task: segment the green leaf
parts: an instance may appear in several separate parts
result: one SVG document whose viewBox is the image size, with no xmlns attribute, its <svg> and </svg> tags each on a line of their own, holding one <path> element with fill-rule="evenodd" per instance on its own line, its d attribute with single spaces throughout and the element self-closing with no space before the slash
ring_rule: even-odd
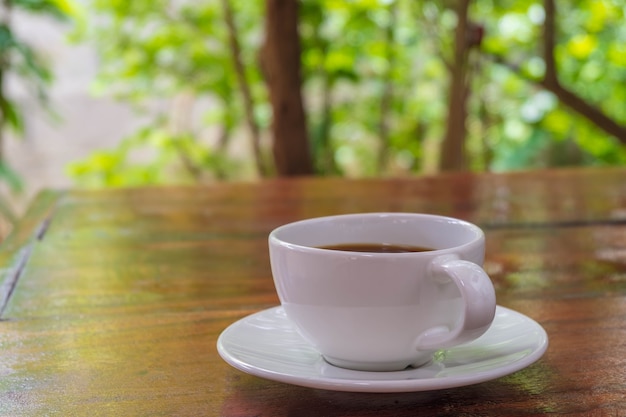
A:
<svg viewBox="0 0 626 417">
<path fill-rule="evenodd" d="M 73 10 L 71 3 L 65 0 L 12 0 L 11 2 L 13 6 L 23 9 L 31 13 L 46 15 L 64 21 Z"/>
<path fill-rule="evenodd" d="M 18 135 L 22 135 L 24 132 L 24 123 L 22 115 L 18 111 L 14 103 L 6 98 L 4 100 L 0 100 L 0 111 L 2 112 L 4 119 L 8 124 Z"/>
<path fill-rule="evenodd" d="M 556 108 L 548 113 L 543 120 L 543 125 L 551 132 L 555 133 L 554 139 L 560 139 L 564 138 L 571 129 L 573 121 L 571 115 L 560 108 Z"/>
<path fill-rule="evenodd" d="M 0 180 L 4 181 L 10 188 L 14 192 L 21 192 L 23 189 L 23 182 L 19 174 L 15 171 L 4 161 L 0 161 Z"/>
<path fill-rule="evenodd" d="M 574 37 L 568 42 L 567 47 L 568 52 L 577 59 L 582 60 L 588 58 L 591 53 L 596 50 L 598 45 L 598 41 L 596 37 L 589 34 L 579 34 Z"/>
<path fill-rule="evenodd" d="M 4 53 L 10 49 L 14 45 L 15 41 L 12 33 L 9 27 L 4 23 L 0 23 L 0 52 Z"/>
<path fill-rule="evenodd" d="M 608 50 L 607 57 L 610 62 L 618 66 L 626 68 L 626 45 L 623 43 L 618 43 L 616 42 L 609 45 Z"/>
</svg>

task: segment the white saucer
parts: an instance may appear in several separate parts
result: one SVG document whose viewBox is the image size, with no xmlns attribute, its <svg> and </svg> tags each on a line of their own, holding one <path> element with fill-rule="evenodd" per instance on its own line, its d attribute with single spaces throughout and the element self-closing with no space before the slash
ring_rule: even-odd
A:
<svg viewBox="0 0 626 417">
<path fill-rule="evenodd" d="M 484 335 L 472 342 L 449 349 L 437 352 L 430 363 L 419 368 L 393 372 L 367 372 L 350 370 L 331 366 L 298 334 L 280 306 L 253 314 L 234 323 L 222 332 L 217 343 L 218 352 L 227 363 L 244 372 L 271 380 L 308 387 L 339 391 L 364 392 L 407 392 L 443 389 L 474 384 L 501 377 L 525 368 L 539 359 L 547 349 L 548 339 L 546 332 L 539 324 L 525 315 L 497 305 L 495 319 L 491 327 Z"/>
</svg>

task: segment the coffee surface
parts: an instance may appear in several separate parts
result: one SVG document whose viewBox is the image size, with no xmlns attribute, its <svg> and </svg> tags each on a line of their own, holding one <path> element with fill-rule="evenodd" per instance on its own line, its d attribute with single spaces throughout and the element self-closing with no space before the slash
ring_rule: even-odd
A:
<svg viewBox="0 0 626 417">
<path fill-rule="evenodd" d="M 324 249 L 344 251 L 359 252 L 384 253 L 400 253 L 419 252 L 432 251 L 432 248 L 410 245 L 404 245 L 380 243 L 343 243 L 345 244 L 340 244 L 319 246 L 319 248 Z"/>
</svg>

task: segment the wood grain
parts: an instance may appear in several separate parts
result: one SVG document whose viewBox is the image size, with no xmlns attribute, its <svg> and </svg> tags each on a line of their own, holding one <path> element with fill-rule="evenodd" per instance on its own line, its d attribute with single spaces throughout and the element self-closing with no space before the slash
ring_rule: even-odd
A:
<svg viewBox="0 0 626 417">
<path fill-rule="evenodd" d="M 129 190 L 48 192 L 41 195 L 0 251 L 3 288 L 14 278 L 17 256 L 29 247 L 0 321 L 0 414 L 13 416 L 76 415 L 182 416 L 203 415 L 238 416 L 410 416 L 418 414 L 443 416 L 522 415 L 626 416 L 626 169 L 543 171 L 494 175 L 447 174 L 435 177 L 355 180 L 308 178 L 196 187 L 146 188 Z M 280 224 L 313 216 L 364 211 L 402 211 L 438 213 L 467 219 L 484 227 L 487 237 L 486 267 L 497 289 L 498 303 L 531 316 L 547 329 L 551 345 L 541 361 L 513 375 L 476 385 L 434 392 L 399 394 L 353 394 L 309 389 L 263 380 L 231 368 L 219 358 L 215 345 L 221 331 L 239 318 L 278 303 L 268 262 L 267 233 Z"/>
</svg>

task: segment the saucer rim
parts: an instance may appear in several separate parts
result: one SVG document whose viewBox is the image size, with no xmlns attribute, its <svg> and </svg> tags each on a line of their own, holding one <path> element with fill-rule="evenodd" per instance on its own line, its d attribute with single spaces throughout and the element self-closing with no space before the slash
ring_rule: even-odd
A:
<svg viewBox="0 0 626 417">
<path fill-rule="evenodd" d="M 496 305 L 496 315 L 500 312 L 508 312 L 521 317 L 538 332 L 535 348 L 531 353 L 516 361 L 490 370 L 480 371 L 461 376 L 446 376 L 433 378 L 377 380 L 370 379 L 336 378 L 325 377 L 320 375 L 314 378 L 295 375 L 259 367 L 242 360 L 230 353 L 224 345 L 224 340 L 235 327 L 257 316 L 272 314 L 276 315 L 283 306 L 275 306 L 247 315 L 232 323 L 222 331 L 217 340 L 217 349 L 219 354 L 226 363 L 243 372 L 265 379 L 308 388 L 350 392 L 391 393 L 432 391 L 472 385 L 500 378 L 519 371 L 538 361 L 546 353 L 549 343 L 549 339 L 546 331 L 539 323 L 524 314 L 509 308 Z M 357 374 L 363 371 L 351 370 L 345 370 Z"/>
</svg>

